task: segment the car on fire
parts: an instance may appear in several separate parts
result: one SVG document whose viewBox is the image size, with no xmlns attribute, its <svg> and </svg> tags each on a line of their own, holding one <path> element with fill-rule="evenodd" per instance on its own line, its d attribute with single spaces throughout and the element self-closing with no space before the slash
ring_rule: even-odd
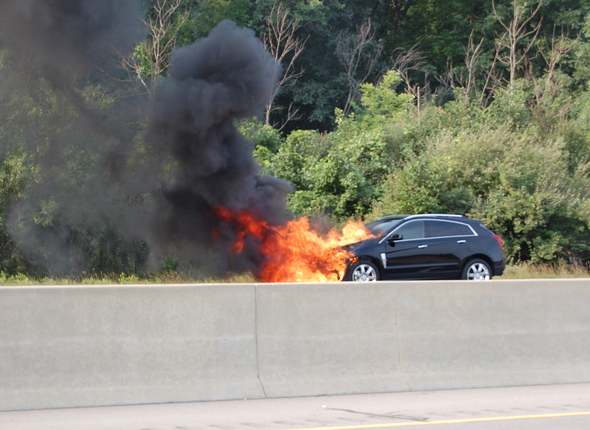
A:
<svg viewBox="0 0 590 430">
<path fill-rule="evenodd" d="M 485 227 L 481 221 L 472 219 L 462 215 L 440 214 L 423 214 L 419 215 L 398 215 L 386 216 L 365 226 L 373 233 L 373 237 L 351 245 L 347 248 L 355 255 L 349 261 L 344 280 L 351 281 L 368 281 L 408 279 L 446 279 L 489 280 L 494 276 L 500 276 L 504 272 L 505 262 L 501 238 Z"/>
</svg>

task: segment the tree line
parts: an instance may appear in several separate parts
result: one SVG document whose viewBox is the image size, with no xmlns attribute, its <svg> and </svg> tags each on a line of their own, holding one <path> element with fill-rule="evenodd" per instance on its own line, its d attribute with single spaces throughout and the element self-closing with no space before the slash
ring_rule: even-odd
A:
<svg viewBox="0 0 590 430">
<path fill-rule="evenodd" d="M 145 38 L 116 60 L 116 72 L 105 70 L 102 77 L 80 87 L 79 96 L 97 109 L 107 111 L 129 100 L 152 94 L 167 73 L 171 51 L 205 36 L 220 20 L 228 19 L 253 30 L 283 67 L 278 84 L 258 117 L 241 121 L 238 128 L 255 144 L 255 154 L 264 172 L 295 184 L 287 203 L 294 216 L 327 217 L 337 224 L 353 217 L 368 221 L 389 213 L 461 213 L 477 218 L 503 237 L 508 261 L 587 266 L 590 259 L 590 41 L 590 1 L 574 0 L 448 0 L 298 1 L 284 0 L 153 0 L 143 2 Z M 95 145 L 112 145 L 87 129 L 72 128 L 71 116 L 82 116 L 75 98 L 62 96 L 46 80 L 13 80 L 13 74 L 3 74 L 4 96 L 0 104 L 0 140 L 5 147 L 0 168 L 0 271 L 7 273 L 142 273 L 155 267 L 176 268 L 175 259 L 164 259 L 154 266 L 146 243 L 120 236 L 111 224 L 77 199 L 77 217 L 59 218 L 60 208 L 66 199 L 40 192 L 44 187 L 30 185 L 56 183 L 60 194 L 81 196 L 95 192 L 84 184 L 96 184 L 95 176 L 116 175 L 116 170 L 105 169 L 86 142 L 96 140 Z M 131 169 L 141 169 L 141 159 L 152 149 L 141 142 L 147 123 L 126 121 Z M 35 252 L 23 252 L 8 226 L 19 223 L 21 233 L 35 235 Z M 65 136 L 57 160 L 43 157 L 48 135 Z M 115 186 L 105 185 L 110 198 L 133 200 L 150 196 L 118 194 Z M 63 246 L 57 249 L 42 238 L 46 231 L 58 232 Z M 13 59 L 0 55 L 0 70 L 16 67 Z M 62 252 L 65 261 L 48 265 L 47 254 Z M 30 146 L 17 143 L 36 141 L 34 154 Z M 83 261 L 71 270 L 68 262 Z"/>
</svg>

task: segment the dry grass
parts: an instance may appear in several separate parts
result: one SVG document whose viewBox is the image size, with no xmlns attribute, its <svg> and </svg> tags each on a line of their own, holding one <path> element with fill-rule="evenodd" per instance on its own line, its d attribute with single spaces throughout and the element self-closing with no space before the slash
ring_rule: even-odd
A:
<svg viewBox="0 0 590 430">
<path fill-rule="evenodd" d="M 528 279 L 551 278 L 586 278 L 590 277 L 589 267 L 577 266 L 569 266 L 545 264 L 533 264 L 522 263 L 515 265 L 509 265 L 500 279 Z"/>
<path fill-rule="evenodd" d="M 147 276 L 142 276 L 122 274 L 111 274 L 99 276 L 74 277 L 68 278 L 31 278 L 24 275 L 8 276 L 0 272 L 0 286 L 13 286 L 66 285 L 89 285 L 138 284 L 184 284 L 207 283 L 252 283 L 259 282 L 250 274 L 237 274 L 219 278 L 212 277 L 206 278 L 199 277 L 189 273 L 184 273 L 171 271 Z"/>
<path fill-rule="evenodd" d="M 118 274 L 111 274 L 107 275 L 69 278 L 43 278 L 39 279 L 29 278 L 23 275 L 7 276 L 0 272 L 0 286 L 61 285 L 96 285 L 119 284 L 183 284 L 206 283 L 254 283 L 259 282 L 252 274 L 236 274 L 219 278 L 215 277 L 201 278 L 190 273 L 169 271 L 142 277 L 134 275 Z M 509 265 L 502 276 L 496 279 L 528 279 L 551 278 L 590 278 L 590 268 L 586 267 L 543 264 L 530 264 L 522 263 L 517 265 Z"/>
</svg>

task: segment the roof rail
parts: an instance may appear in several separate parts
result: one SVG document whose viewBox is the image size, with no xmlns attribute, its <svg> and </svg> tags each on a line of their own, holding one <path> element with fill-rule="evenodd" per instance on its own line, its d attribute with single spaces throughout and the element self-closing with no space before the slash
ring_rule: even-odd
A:
<svg viewBox="0 0 590 430">
<path fill-rule="evenodd" d="M 459 218 L 463 218 L 466 216 L 459 214 L 413 214 L 415 215 L 410 215 L 405 219 L 409 219 L 419 217 L 448 217 Z"/>
</svg>

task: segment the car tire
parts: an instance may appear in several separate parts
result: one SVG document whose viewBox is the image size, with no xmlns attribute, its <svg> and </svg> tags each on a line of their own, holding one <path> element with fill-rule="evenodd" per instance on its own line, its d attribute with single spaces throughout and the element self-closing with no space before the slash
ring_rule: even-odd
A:
<svg viewBox="0 0 590 430">
<path fill-rule="evenodd" d="M 369 260 L 364 259 L 360 259 L 353 263 L 348 270 L 346 279 L 350 281 L 357 282 L 372 282 L 380 280 L 380 273 L 378 267 L 374 263 Z"/>
<path fill-rule="evenodd" d="M 473 259 L 466 264 L 462 273 L 461 279 L 465 280 L 476 281 L 483 281 L 492 279 L 492 271 L 490 265 L 485 261 L 481 259 Z"/>
</svg>

